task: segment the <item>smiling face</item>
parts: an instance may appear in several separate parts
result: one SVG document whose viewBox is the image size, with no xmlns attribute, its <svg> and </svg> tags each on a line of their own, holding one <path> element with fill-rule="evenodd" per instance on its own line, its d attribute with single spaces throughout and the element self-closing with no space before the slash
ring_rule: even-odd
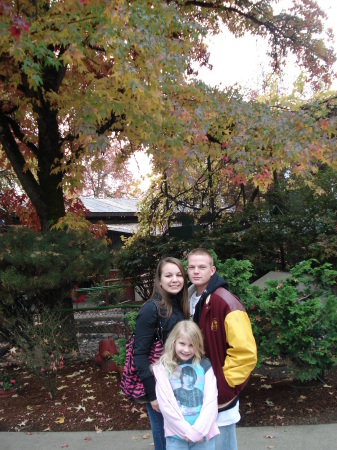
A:
<svg viewBox="0 0 337 450">
<path fill-rule="evenodd" d="M 175 352 L 177 356 L 180 361 L 187 361 L 192 358 L 195 354 L 195 351 L 193 345 L 191 341 L 188 337 L 184 335 L 180 335 L 176 341 L 175 344 Z"/>
<path fill-rule="evenodd" d="M 165 263 L 162 267 L 160 278 L 160 284 L 163 290 L 164 290 L 170 294 L 177 294 L 183 289 L 184 283 L 184 278 L 183 274 L 177 265 L 173 263 Z"/>
<path fill-rule="evenodd" d="M 196 287 L 197 295 L 201 295 L 204 290 L 207 286 L 210 280 L 211 276 L 215 273 L 216 269 L 212 262 L 210 257 L 206 254 L 193 254 L 188 257 L 188 262 L 187 271 L 189 279 Z"/>
</svg>

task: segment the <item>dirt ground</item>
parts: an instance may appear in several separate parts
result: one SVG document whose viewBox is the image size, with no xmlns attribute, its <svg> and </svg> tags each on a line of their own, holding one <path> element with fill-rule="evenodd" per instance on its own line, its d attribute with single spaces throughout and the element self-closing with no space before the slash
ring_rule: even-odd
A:
<svg viewBox="0 0 337 450">
<path fill-rule="evenodd" d="M 19 367 L 11 367 L 12 374 L 20 381 L 21 387 L 18 393 L 9 398 L 0 398 L 0 431 L 20 431 L 24 432 L 51 431 L 88 431 L 127 430 L 142 430 L 149 429 L 149 423 L 144 406 L 132 403 L 124 398 L 119 389 L 120 377 L 118 373 L 102 371 L 92 360 L 88 360 L 69 365 L 59 372 L 57 388 L 57 399 L 53 401 L 37 379 Z M 277 373 L 272 366 L 265 365 L 259 370 L 254 372 L 249 384 L 241 396 L 240 401 L 241 420 L 238 426 L 276 426 L 318 424 L 337 423 L 337 367 L 328 373 L 322 381 L 299 383 L 286 377 L 286 372 L 279 366 Z"/>
</svg>

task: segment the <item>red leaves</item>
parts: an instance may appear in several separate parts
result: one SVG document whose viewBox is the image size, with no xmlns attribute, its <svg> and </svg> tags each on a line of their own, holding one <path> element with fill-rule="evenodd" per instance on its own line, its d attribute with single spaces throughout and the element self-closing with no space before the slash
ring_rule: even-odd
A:
<svg viewBox="0 0 337 450">
<path fill-rule="evenodd" d="M 74 299 L 74 303 L 81 303 L 85 301 L 85 294 L 81 294 L 80 296 Z"/>
<path fill-rule="evenodd" d="M 24 19 L 18 17 L 14 17 L 12 22 L 13 22 L 11 26 L 9 27 L 10 37 L 14 37 L 18 40 L 20 37 L 22 32 L 29 32 L 30 24 L 29 22 Z"/>
<path fill-rule="evenodd" d="M 19 194 L 15 189 L 5 188 L 0 198 L 0 204 L 2 207 L 2 211 L 4 212 L 0 218 L 7 224 L 11 224 L 13 216 L 18 218 L 21 224 L 26 226 L 34 230 L 39 231 L 40 229 L 40 223 L 36 211 L 31 202 L 27 198 L 26 194 Z"/>
<path fill-rule="evenodd" d="M 258 185 L 261 186 L 267 187 L 271 184 L 273 180 L 273 176 L 271 172 L 269 170 L 267 166 L 265 166 L 262 172 L 262 173 L 257 174 L 255 177 L 255 179 Z"/>
<path fill-rule="evenodd" d="M 18 40 L 21 34 L 21 30 L 14 25 L 13 24 L 10 28 L 9 26 L 10 36 L 12 37 L 16 37 L 17 41 Z"/>
</svg>

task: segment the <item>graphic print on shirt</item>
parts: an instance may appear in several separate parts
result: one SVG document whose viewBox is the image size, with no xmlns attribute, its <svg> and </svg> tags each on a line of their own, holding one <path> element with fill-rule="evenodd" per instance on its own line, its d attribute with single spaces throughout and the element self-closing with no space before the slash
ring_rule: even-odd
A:
<svg viewBox="0 0 337 450">
<path fill-rule="evenodd" d="M 183 415 L 188 422 L 193 424 L 200 412 L 203 402 L 204 381 L 205 375 L 204 369 L 200 365 L 184 364 L 179 365 L 170 378 L 170 381 L 175 397 Z"/>
</svg>

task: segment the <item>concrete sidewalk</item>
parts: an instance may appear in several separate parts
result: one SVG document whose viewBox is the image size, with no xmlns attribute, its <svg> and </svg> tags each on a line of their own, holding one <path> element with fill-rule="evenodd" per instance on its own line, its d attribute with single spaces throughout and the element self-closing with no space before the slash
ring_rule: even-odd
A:
<svg viewBox="0 0 337 450">
<path fill-rule="evenodd" d="M 151 431 L 111 431 L 102 433 L 90 432 L 42 432 L 38 433 L 12 432 L 0 432 L 0 450 L 48 450 L 65 448 L 72 450 L 154 450 Z M 238 446 L 239 450 L 263 450 L 267 449 L 284 450 L 332 450 L 337 449 L 337 424 L 322 425 L 293 426 L 279 427 L 237 427 Z"/>
</svg>

